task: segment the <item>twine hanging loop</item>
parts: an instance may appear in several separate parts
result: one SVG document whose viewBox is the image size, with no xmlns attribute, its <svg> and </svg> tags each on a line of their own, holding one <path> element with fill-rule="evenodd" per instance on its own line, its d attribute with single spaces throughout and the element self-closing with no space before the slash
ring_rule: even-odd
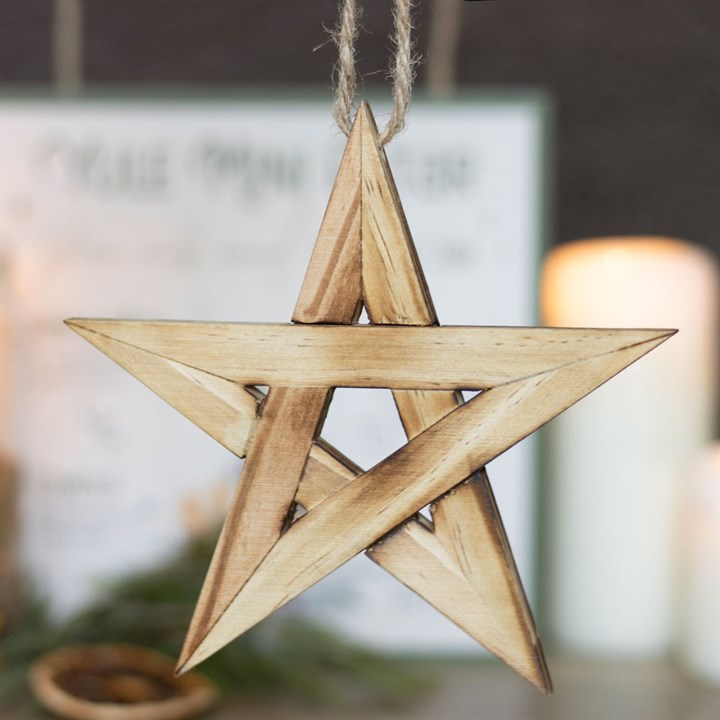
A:
<svg viewBox="0 0 720 720">
<path fill-rule="evenodd" d="M 389 75 L 393 82 L 393 94 L 394 104 L 390 119 L 380 135 L 380 142 L 384 145 L 405 127 L 405 119 L 410 102 L 415 74 L 416 59 L 413 54 L 412 31 L 412 0 L 395 0 L 393 13 L 395 31 L 392 39 L 395 50 L 394 57 L 389 70 Z M 333 116 L 338 126 L 347 136 L 350 132 L 355 114 L 354 104 L 357 82 L 357 73 L 355 63 L 355 45 L 359 32 L 359 19 L 361 11 L 355 0 L 343 0 L 340 12 L 340 20 L 337 28 L 332 34 L 338 50 L 339 58 L 336 66 L 335 99 L 333 107 Z"/>
</svg>

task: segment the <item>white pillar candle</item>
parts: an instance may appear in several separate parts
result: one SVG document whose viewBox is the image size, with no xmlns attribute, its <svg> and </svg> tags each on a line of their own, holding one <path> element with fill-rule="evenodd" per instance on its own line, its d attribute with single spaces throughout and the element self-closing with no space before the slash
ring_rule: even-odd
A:
<svg viewBox="0 0 720 720">
<path fill-rule="evenodd" d="M 679 580 L 679 648 L 681 657 L 687 670 L 696 677 L 720 685 L 720 441 L 705 449 L 693 464 L 684 492 L 682 534 Z"/>
<path fill-rule="evenodd" d="M 648 655 L 663 652 L 670 646 L 673 630 L 674 563 L 677 537 L 676 502 L 680 481 L 691 456 L 711 438 L 717 395 L 719 282 L 716 262 L 709 253 L 682 241 L 660 238 L 605 238 L 564 245 L 550 253 L 544 265 L 541 290 L 543 322 L 552 326 L 679 328 L 680 333 L 554 421 L 548 431 L 548 545 L 550 556 L 549 610 L 557 642 L 566 650 L 602 654 Z"/>
</svg>

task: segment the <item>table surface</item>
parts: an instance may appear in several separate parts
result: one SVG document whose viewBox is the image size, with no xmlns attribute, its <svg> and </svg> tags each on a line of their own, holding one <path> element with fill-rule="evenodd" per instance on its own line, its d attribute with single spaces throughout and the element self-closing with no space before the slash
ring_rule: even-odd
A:
<svg viewBox="0 0 720 720">
<path fill-rule="evenodd" d="M 690 680 L 668 663 L 631 662 L 614 660 L 596 661 L 551 658 L 549 663 L 555 684 L 555 694 L 544 696 L 502 664 L 490 661 L 476 662 L 436 661 L 417 664 L 417 669 L 432 680 L 427 691 L 402 708 L 391 710 L 360 704 L 342 707 L 303 707 L 280 700 L 271 704 L 228 701 L 206 716 L 204 720 L 720 720 L 720 689 Z M 1 720 L 17 720 L 28 716 L 0 713 Z M 51 718 L 41 711 L 32 718 Z"/>
<path fill-rule="evenodd" d="M 690 680 L 668 663 L 601 661 L 555 659 L 550 661 L 555 687 L 554 695 L 544 696 L 501 664 L 492 662 L 427 664 L 428 674 L 435 678 L 432 688 L 407 707 L 394 711 L 375 708 L 351 708 L 311 709 L 277 705 L 273 707 L 233 704 L 220 708 L 209 717 L 213 720 L 518 720 L 720 720 L 720 689 Z"/>
</svg>

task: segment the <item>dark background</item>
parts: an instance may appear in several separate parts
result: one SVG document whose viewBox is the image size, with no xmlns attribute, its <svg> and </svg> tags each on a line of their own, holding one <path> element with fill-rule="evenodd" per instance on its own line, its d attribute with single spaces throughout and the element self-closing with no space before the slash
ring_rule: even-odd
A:
<svg viewBox="0 0 720 720">
<path fill-rule="evenodd" d="M 555 103 L 554 242 L 607 234 L 663 234 L 681 237 L 718 249 L 720 242 L 720 2 L 716 0 L 493 0 L 463 3 L 457 79 L 461 87 L 534 86 L 547 90 Z M 229 91 L 248 85 L 328 87 L 335 50 L 330 43 L 313 53 L 327 38 L 322 26 L 334 26 L 338 14 L 334 0 L 85 0 L 83 77 L 87 88 L 152 87 Z M 0 0 L 0 81 L 6 89 L 25 84 L 53 86 L 53 0 Z M 363 0 L 365 30 L 359 42 L 360 66 L 367 87 L 382 83 L 387 62 L 387 36 L 391 28 L 390 0 Z M 416 13 L 419 54 L 426 55 L 432 3 L 420 0 Z M 420 67 L 417 86 L 423 86 L 425 70 Z"/>
</svg>

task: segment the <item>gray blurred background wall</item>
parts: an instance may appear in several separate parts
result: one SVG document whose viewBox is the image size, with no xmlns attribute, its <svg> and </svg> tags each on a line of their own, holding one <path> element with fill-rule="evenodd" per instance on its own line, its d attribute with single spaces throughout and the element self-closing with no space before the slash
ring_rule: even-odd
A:
<svg viewBox="0 0 720 720">
<path fill-rule="evenodd" d="M 456 70 L 459 87 L 540 86 L 549 92 L 556 107 L 554 242 L 607 234 L 659 234 L 679 236 L 716 249 L 720 243 L 719 181 L 720 177 L 720 3 L 715 0 L 490 0 L 463 2 Z M 336 0 L 85 0 L 83 7 L 81 75 L 85 89 L 152 88 L 230 91 L 246 86 L 329 86 L 329 70 L 336 56 L 331 43 L 312 51 L 328 39 L 321 26 L 333 26 L 337 16 Z M 57 69 L 53 49 L 55 1 L 51 0 L 1 0 L 0 5 L 0 81 L 5 89 L 28 84 L 53 87 Z M 382 84 L 387 60 L 387 35 L 390 25 L 390 0 L 363 0 L 365 32 L 360 41 L 360 68 L 367 86 Z M 417 5 L 418 53 L 427 58 L 429 29 L 440 4 L 454 0 L 425 0 Z M 418 86 L 424 86 L 428 64 L 419 67 Z"/>
</svg>

